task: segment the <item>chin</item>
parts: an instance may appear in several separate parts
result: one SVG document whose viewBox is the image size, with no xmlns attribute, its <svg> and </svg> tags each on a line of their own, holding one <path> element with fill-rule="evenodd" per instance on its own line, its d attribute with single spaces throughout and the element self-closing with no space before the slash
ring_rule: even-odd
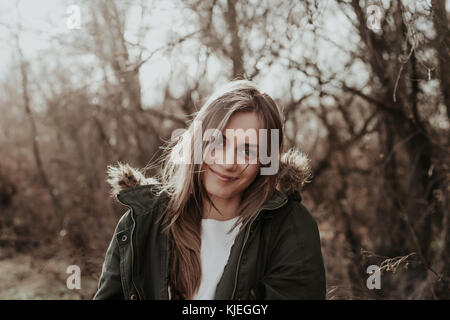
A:
<svg viewBox="0 0 450 320">
<path fill-rule="evenodd" d="M 222 193 L 218 192 L 220 193 L 213 192 L 215 193 L 208 192 L 210 197 L 213 197 L 221 199 L 229 199 L 233 197 L 233 194 L 226 193 Z"/>
<path fill-rule="evenodd" d="M 221 186 L 215 185 L 212 186 L 207 184 L 206 183 L 205 188 L 206 190 L 210 196 L 212 196 L 225 199 L 231 198 L 236 195 L 235 194 L 233 191 L 230 191 L 220 187 Z"/>
<path fill-rule="evenodd" d="M 209 195 L 211 196 L 220 198 L 225 199 L 231 198 L 237 194 L 237 190 L 231 186 L 224 186 L 217 182 L 215 178 L 211 173 L 207 173 L 204 178 L 203 183 L 206 190 Z"/>
</svg>

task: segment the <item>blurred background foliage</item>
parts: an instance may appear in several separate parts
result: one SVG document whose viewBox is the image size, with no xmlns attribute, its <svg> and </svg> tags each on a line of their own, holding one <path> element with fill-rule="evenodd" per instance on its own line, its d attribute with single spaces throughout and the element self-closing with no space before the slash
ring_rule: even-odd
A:
<svg viewBox="0 0 450 320">
<path fill-rule="evenodd" d="M 242 78 L 253 80 L 275 99 L 284 110 L 287 147 L 295 145 L 312 158 L 313 178 L 302 193 L 304 203 L 318 222 L 327 274 L 327 299 L 449 299 L 450 221 L 449 207 L 450 69 L 450 1 L 440 0 L 421 1 L 307 0 L 303 1 L 255 0 L 122 1 L 104 0 L 53 1 L 47 6 L 30 1 L 10 1 L 0 4 L 0 37 L 3 43 L 0 88 L 0 298 L 75 298 L 90 299 L 95 291 L 106 249 L 118 219 L 126 210 L 111 198 L 105 179 L 106 166 L 121 161 L 141 168 L 155 161 L 161 153 L 160 148 L 176 128 L 182 128 L 213 89 L 231 79 Z M 80 265 L 82 272 L 82 289 L 76 292 L 65 289 L 65 267 L 71 264 Z M 382 267 L 381 290 L 368 290 L 366 269 L 372 263 Z M 67 29 L 67 8 L 70 4 L 80 6 L 81 29 Z M 27 18 L 34 13 L 42 13 L 40 21 Z"/>
</svg>

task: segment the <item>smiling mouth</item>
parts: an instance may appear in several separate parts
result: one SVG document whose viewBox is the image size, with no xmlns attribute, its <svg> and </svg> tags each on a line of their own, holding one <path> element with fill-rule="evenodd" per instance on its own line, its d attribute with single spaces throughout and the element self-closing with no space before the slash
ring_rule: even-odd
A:
<svg viewBox="0 0 450 320">
<path fill-rule="evenodd" d="M 221 181 L 226 182 L 233 181 L 239 178 L 236 177 L 232 177 L 224 175 L 221 174 L 217 172 L 210 168 L 209 168 L 214 175 Z"/>
</svg>

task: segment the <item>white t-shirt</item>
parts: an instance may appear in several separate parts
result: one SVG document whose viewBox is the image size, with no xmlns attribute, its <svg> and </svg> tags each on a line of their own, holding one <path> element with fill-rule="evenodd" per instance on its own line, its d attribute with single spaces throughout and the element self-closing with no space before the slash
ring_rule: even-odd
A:
<svg viewBox="0 0 450 320">
<path fill-rule="evenodd" d="M 229 257 L 230 251 L 241 224 L 236 227 L 231 233 L 227 233 L 231 228 L 238 218 L 238 216 L 228 220 L 222 221 L 214 219 L 202 219 L 201 244 L 201 255 L 202 277 L 199 289 L 192 299 L 195 300 L 210 300 L 214 299 L 216 287 L 223 273 L 224 269 Z"/>
<path fill-rule="evenodd" d="M 231 248 L 234 243 L 237 234 L 242 224 L 239 224 L 229 235 L 228 232 L 234 224 L 238 218 L 238 217 L 223 221 L 208 218 L 206 219 L 202 219 L 201 240 L 201 258 L 202 276 L 199 289 L 192 299 L 195 300 L 210 300 L 214 299 L 215 290 L 224 270 L 224 268 L 228 260 Z M 169 288 L 169 300 L 170 298 L 170 286 Z"/>
</svg>

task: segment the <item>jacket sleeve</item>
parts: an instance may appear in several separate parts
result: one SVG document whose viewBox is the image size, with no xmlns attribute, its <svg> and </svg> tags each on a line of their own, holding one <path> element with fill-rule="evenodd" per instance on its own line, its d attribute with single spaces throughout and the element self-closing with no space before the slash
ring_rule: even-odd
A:
<svg viewBox="0 0 450 320">
<path fill-rule="evenodd" d="M 124 295 L 121 282 L 120 267 L 120 258 L 118 242 L 116 238 L 117 234 L 122 230 L 124 225 L 130 214 L 130 210 L 128 210 L 121 218 L 118 223 L 111 241 L 108 247 L 103 265 L 101 274 L 98 285 L 98 289 L 93 298 L 95 300 L 104 300 L 108 299 L 115 300 L 124 300 Z"/>
<path fill-rule="evenodd" d="M 287 299 L 291 300 L 298 299 L 310 299 L 317 300 L 325 299 L 326 284 L 325 275 L 325 270 L 322 257 L 320 239 L 317 224 L 306 208 L 301 204 L 297 202 L 293 202 L 292 208 L 282 223 L 275 237 L 274 245 L 265 275 L 257 287 L 249 294 L 266 299 Z M 254 293 L 256 289 L 259 293 Z"/>
</svg>

